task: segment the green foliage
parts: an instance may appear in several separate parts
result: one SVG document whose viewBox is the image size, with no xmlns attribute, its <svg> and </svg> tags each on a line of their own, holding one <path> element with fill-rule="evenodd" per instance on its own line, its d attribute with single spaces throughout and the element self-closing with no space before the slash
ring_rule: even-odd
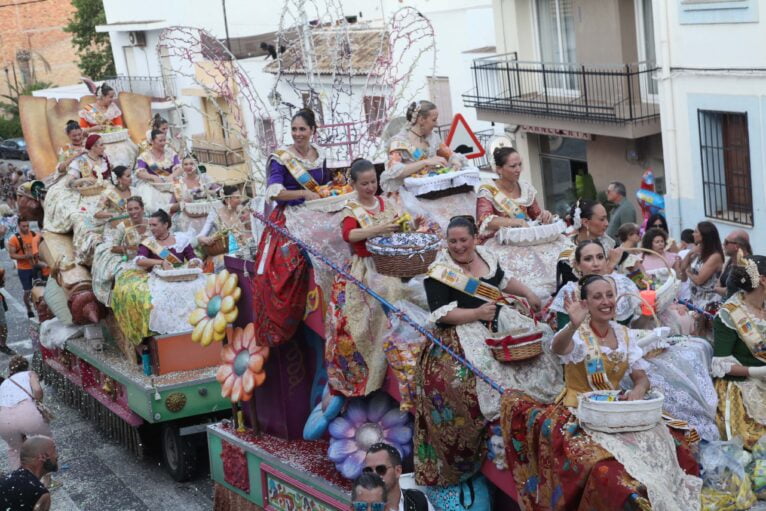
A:
<svg viewBox="0 0 766 511">
<path fill-rule="evenodd" d="M 72 34 L 72 41 L 79 51 L 80 58 L 78 66 L 83 74 L 95 80 L 100 80 L 108 76 L 112 76 L 116 74 L 109 37 L 109 33 L 99 33 L 95 31 L 95 26 L 106 24 L 106 19 L 102 0 L 72 0 L 75 11 L 64 30 Z"/>
<path fill-rule="evenodd" d="M 578 198 L 590 200 L 595 200 L 597 195 L 593 177 L 589 174 L 580 171 L 575 177 L 575 189 Z"/>
<path fill-rule="evenodd" d="M 23 135 L 21 127 L 20 119 L 17 117 L 12 118 L 8 118 L 0 117 L 0 139 L 3 139 L 20 137 Z"/>
<path fill-rule="evenodd" d="M 28 95 L 32 95 L 33 91 L 50 88 L 54 84 L 47 82 L 33 82 L 19 89 L 11 85 L 10 88 L 10 94 L 4 95 L 0 95 L 6 101 L 0 102 L 0 120 L 0 138 L 11 138 L 23 136 L 20 119 L 19 104 L 19 96 Z"/>
</svg>

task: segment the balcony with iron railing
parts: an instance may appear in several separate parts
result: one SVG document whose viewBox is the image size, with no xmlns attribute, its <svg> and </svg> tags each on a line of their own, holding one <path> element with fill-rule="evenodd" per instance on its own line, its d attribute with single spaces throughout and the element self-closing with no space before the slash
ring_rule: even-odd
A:
<svg viewBox="0 0 766 511">
<path fill-rule="evenodd" d="M 600 131 L 606 134 L 618 129 L 616 136 L 643 136 L 659 131 L 659 108 L 656 83 L 654 75 L 658 69 L 655 64 L 648 62 L 618 65 L 589 65 L 520 61 L 514 53 L 475 59 L 471 67 L 474 88 L 463 95 L 465 106 L 476 108 L 479 119 L 518 124 L 539 124 L 540 119 L 556 120 L 545 124 L 562 124 L 575 127 L 584 123 L 602 126 L 592 132 Z"/>
<path fill-rule="evenodd" d="M 165 101 L 176 97 L 176 89 L 174 80 L 169 78 L 152 76 L 134 76 L 118 75 L 120 76 L 108 77 L 104 81 L 119 93 L 124 92 L 128 92 L 148 96 L 157 101 Z"/>
</svg>

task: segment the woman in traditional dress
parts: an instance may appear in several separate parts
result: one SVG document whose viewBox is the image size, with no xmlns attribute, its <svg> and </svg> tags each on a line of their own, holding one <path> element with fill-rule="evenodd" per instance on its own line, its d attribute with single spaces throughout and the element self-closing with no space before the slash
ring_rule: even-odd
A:
<svg viewBox="0 0 766 511">
<path fill-rule="evenodd" d="M 87 211 L 76 213 L 73 222 L 73 240 L 76 262 L 88 266 L 92 266 L 94 249 L 102 242 L 105 227 L 111 223 L 112 227 L 116 227 L 117 223 L 127 219 L 126 202 L 128 198 L 134 195 L 134 191 L 131 187 L 132 173 L 126 166 L 115 166 L 111 172 L 111 183 L 102 191 L 94 212 Z"/>
<path fill-rule="evenodd" d="M 406 210 L 414 216 L 422 216 L 439 224 L 444 230 L 451 217 L 458 215 L 474 215 L 476 197 L 472 190 L 436 199 L 425 199 L 417 197 L 404 186 L 405 178 L 447 167 L 457 171 L 467 166 L 467 158 L 450 150 L 439 138 L 434 129 L 438 123 L 438 111 L 435 104 L 422 100 L 410 104 L 406 114 L 408 124 L 397 134 L 390 139 L 388 150 L 389 156 L 385 170 L 381 175 L 381 187 L 384 192 L 398 194 L 399 199 Z"/>
<path fill-rule="evenodd" d="M 521 335 L 541 330 L 549 337 L 551 331 L 511 307 L 498 305 L 504 301 L 504 293 L 511 293 L 528 301 L 532 308 L 539 308 L 540 302 L 536 295 L 520 281 L 509 277 L 504 271 L 491 251 L 474 243 L 477 231 L 474 223 L 464 217 L 457 217 L 450 222 L 447 231 L 447 249 L 443 249 L 429 269 L 425 285 L 432 321 L 436 323 L 434 334 L 451 350 L 466 359 L 497 383 L 507 388 L 521 389 L 542 402 L 552 402 L 562 389 L 562 377 L 560 365 L 543 344 L 543 353 L 531 360 L 503 364 L 494 358 L 484 340 L 493 336 L 492 331 L 511 332 Z M 421 353 L 416 374 L 415 419 L 415 476 L 418 484 L 430 486 L 455 485 L 473 475 L 480 469 L 486 450 L 486 424 L 499 416 L 500 394 L 437 345 L 426 345 Z"/>
<path fill-rule="evenodd" d="M 78 157 L 86 153 L 85 142 L 86 137 L 84 131 L 78 122 L 70 119 L 66 124 L 65 130 L 70 142 L 59 150 L 56 170 L 57 178 L 65 174 L 69 168 L 70 164 Z"/>
<path fill-rule="evenodd" d="M 215 198 L 214 192 L 219 187 L 213 183 L 207 175 L 199 172 L 199 167 L 195 159 L 191 155 L 187 155 L 182 161 L 180 174 L 174 179 L 172 204 L 169 211 L 173 216 L 173 222 L 179 231 L 189 231 L 200 232 L 206 221 L 208 215 L 190 216 L 184 208 L 185 204 L 197 201 L 209 201 Z"/>
<path fill-rule="evenodd" d="M 327 328 L 328 336 L 325 351 L 329 386 L 333 393 L 349 397 L 364 396 L 380 388 L 386 373 L 387 364 L 383 348 L 384 334 L 389 324 L 382 306 L 355 285 L 341 278 L 336 278 L 327 316 Z M 349 170 L 351 183 L 358 197 L 345 205 L 342 226 L 342 236 L 352 252 L 350 273 L 391 303 L 405 297 L 405 288 L 400 279 L 384 276 L 377 273 L 365 243 L 368 238 L 389 235 L 399 230 L 401 226 L 396 222 L 397 212 L 390 201 L 376 195 L 378 184 L 374 165 L 367 160 L 360 159 L 353 162 Z"/>
<path fill-rule="evenodd" d="M 714 422 L 716 403 L 716 397 L 708 373 L 712 351 L 705 340 L 693 337 L 671 340 L 676 344 L 670 345 L 669 332 L 657 329 L 652 335 L 646 332 L 635 334 L 642 337 L 642 350 L 653 354 L 647 359 L 649 376 L 653 385 L 661 390 L 666 397 L 666 411 L 675 418 L 685 420 L 695 428 L 705 440 L 717 440 L 717 433 Z M 614 284 L 617 299 L 614 308 L 614 318 L 619 324 L 630 327 L 631 323 L 650 327 L 649 317 L 642 319 L 639 291 L 634 283 L 624 275 L 617 272 L 608 273 L 608 264 L 604 250 L 597 241 L 587 240 L 580 243 L 575 250 L 574 268 L 578 276 L 596 275 L 605 277 Z M 559 291 L 550 308 L 557 314 L 558 330 L 565 328 L 571 322 L 567 312 L 567 298 L 578 294 L 578 282 L 569 282 Z M 678 322 L 677 312 L 674 316 L 671 311 L 658 311 L 658 317 L 665 322 Z M 655 354 L 657 349 L 664 350 L 659 354 Z"/>
<path fill-rule="evenodd" d="M 190 243 L 192 238 L 185 233 L 173 233 L 171 218 L 164 210 L 158 210 L 151 215 L 148 222 L 148 227 L 151 234 L 143 238 L 139 244 L 134 262 L 138 269 L 124 268 L 116 276 L 110 303 L 121 332 L 134 344 L 140 344 L 144 338 L 154 334 L 163 334 L 184 332 L 189 330 L 188 315 L 195 309 L 194 294 L 205 285 L 205 278 L 200 274 L 195 280 L 179 282 L 170 282 L 157 277 L 153 271 L 154 267 L 166 270 L 175 269 L 183 264 L 190 268 L 200 267 L 202 263 L 196 256 Z"/>
<path fill-rule="evenodd" d="M 55 183 L 48 191 L 44 203 L 44 223 L 46 230 L 58 233 L 66 233 L 71 232 L 76 215 L 83 215 L 92 218 L 99 200 L 99 195 L 83 196 L 71 187 L 76 184 L 99 184 L 104 185 L 109 182 L 111 174 L 111 168 L 109 160 L 105 157 L 105 147 L 99 134 L 92 134 L 87 137 L 85 145 L 86 152 L 74 159 L 70 165 L 66 176 Z"/>
<path fill-rule="evenodd" d="M 607 212 L 603 205 L 597 202 L 579 199 L 571 208 L 568 219 L 570 223 L 569 233 L 573 246 L 561 252 L 556 269 L 556 278 L 557 292 L 567 282 L 576 280 L 571 263 L 574 247 L 586 240 L 597 240 L 603 247 L 607 255 L 609 263 L 612 268 L 617 266 L 622 257 L 622 251 L 615 250 L 615 241 L 605 233 L 609 225 Z"/>
<path fill-rule="evenodd" d="M 615 310 L 615 317 L 618 322 L 624 325 L 628 325 L 634 320 L 639 318 L 641 314 L 640 309 L 641 302 L 638 289 L 634 282 L 621 273 L 611 271 L 604 247 L 596 240 L 586 239 L 578 244 L 572 252 L 572 258 L 567 263 L 572 269 L 571 280 L 564 282 L 554 299 L 550 307 L 551 311 L 556 313 L 558 329 L 563 327 L 570 322 L 565 309 L 565 299 L 567 295 L 574 293 L 577 287 L 577 282 L 583 275 L 597 275 L 608 276 L 615 284 L 618 296 L 622 297 L 617 302 Z"/>
<path fill-rule="evenodd" d="M 115 92 L 113 88 L 106 84 L 102 84 L 96 90 L 96 102 L 85 106 L 79 113 L 79 124 L 86 133 L 101 132 L 107 131 L 111 128 L 116 127 L 123 127 L 122 112 L 115 102 Z"/>
<path fill-rule="evenodd" d="M 537 200 L 537 192 L 533 186 L 519 180 L 522 172 L 522 160 L 520 155 L 514 148 L 504 147 L 496 149 L 493 155 L 496 171 L 500 178 L 491 184 L 485 184 L 480 187 L 477 195 L 476 216 L 479 227 L 479 237 L 484 240 L 484 245 L 498 256 L 503 267 L 511 276 L 521 279 L 540 297 L 546 299 L 556 291 L 556 278 L 555 271 L 556 263 L 561 252 L 570 247 L 571 243 L 566 237 L 562 236 L 551 242 L 537 245 L 514 246 L 500 243 L 495 236 L 498 230 L 505 228 L 528 227 L 531 223 L 546 224 L 553 222 L 553 214 L 539 207 Z"/>
<path fill-rule="evenodd" d="M 278 345 L 292 339 L 306 311 L 306 298 L 309 286 L 310 265 L 297 245 L 286 239 L 270 226 L 266 226 L 260 240 L 255 265 L 259 269 L 254 278 L 254 321 L 259 342 L 264 345 Z M 291 120 L 292 145 L 278 149 L 270 156 L 267 165 L 269 173 L 266 192 L 266 201 L 276 201 L 277 206 L 269 216 L 269 220 L 282 228 L 286 228 L 291 209 L 307 200 L 318 199 L 317 187 L 331 182 L 333 177 L 326 167 L 326 161 L 321 151 L 311 143 L 317 127 L 313 111 L 303 108 L 295 114 Z"/>
<path fill-rule="evenodd" d="M 176 266 L 185 263 L 190 267 L 196 267 L 201 266 L 201 260 L 197 258 L 191 245 L 191 238 L 185 233 L 173 233 L 170 229 L 172 224 L 170 216 L 163 210 L 159 210 L 151 215 L 148 223 L 151 235 L 142 240 L 137 252 L 135 262 L 138 267 L 149 270 L 158 265 L 163 269 L 171 269 Z"/>
<path fill-rule="evenodd" d="M 720 307 L 714 321 L 714 357 L 712 361 L 712 376 L 716 378 L 715 385 L 719 397 L 717 421 L 722 439 L 729 440 L 738 437 L 742 438 L 746 448 L 750 449 L 766 431 L 766 309 L 763 304 L 766 299 L 766 256 L 739 257 L 738 265 L 733 267 L 730 282 L 736 284 L 737 292 Z"/>
<path fill-rule="evenodd" d="M 170 203 L 173 198 L 172 182 L 174 176 L 180 172 L 180 166 L 181 162 L 177 154 L 167 144 L 166 135 L 158 130 L 153 130 L 151 134 L 151 147 L 140 154 L 136 162 L 137 190 L 140 195 L 146 199 L 147 206 L 150 210 L 169 209 Z"/>
<path fill-rule="evenodd" d="M 647 431 L 628 433 L 601 433 L 582 426 L 570 409 L 578 405 L 578 396 L 594 390 L 617 389 L 626 373 L 632 381 L 632 388 L 622 396 L 624 400 L 642 400 L 651 385 L 646 373 L 648 366 L 638 345 L 638 334 L 613 321 L 617 296 L 613 283 L 603 276 L 593 275 L 582 279 L 579 294 L 566 297 L 566 311 L 572 322 L 554 336 L 551 348 L 564 364 L 566 387 L 562 404 L 543 406 L 514 389 L 503 396 L 501 424 L 506 452 L 518 492 L 520 504 L 528 510 L 565 509 L 612 510 L 617 509 L 695 509 L 699 507 L 701 480 L 685 473 L 681 466 L 696 475 L 699 470 L 688 447 L 693 438 L 673 434 L 682 439 L 678 447 L 666 426 L 661 423 Z"/>
<path fill-rule="evenodd" d="M 131 187 L 132 181 L 132 170 L 123 166 L 117 166 L 112 169 L 112 184 L 101 194 L 94 218 L 104 220 L 114 219 L 115 221 L 127 218 L 127 199 L 135 195 L 135 190 Z"/>
<path fill-rule="evenodd" d="M 239 187 L 235 185 L 225 185 L 222 190 L 222 203 L 208 214 L 204 225 L 201 229 L 197 238 L 203 251 L 215 243 L 219 236 L 226 236 L 228 240 L 228 254 L 235 254 L 239 249 L 249 245 L 252 238 L 249 211 L 242 208 L 242 197 Z M 223 254 L 215 257 L 215 269 L 223 268 Z"/>
<path fill-rule="evenodd" d="M 136 256 L 140 242 L 146 237 L 149 231 L 147 221 L 144 215 L 144 206 L 142 198 L 138 196 L 132 196 L 126 200 L 127 221 L 122 221 L 114 227 L 106 227 L 102 242 L 95 249 L 91 271 L 93 291 L 98 299 L 107 306 L 111 306 L 111 295 L 115 279 L 119 272 L 130 264 Z"/>
</svg>

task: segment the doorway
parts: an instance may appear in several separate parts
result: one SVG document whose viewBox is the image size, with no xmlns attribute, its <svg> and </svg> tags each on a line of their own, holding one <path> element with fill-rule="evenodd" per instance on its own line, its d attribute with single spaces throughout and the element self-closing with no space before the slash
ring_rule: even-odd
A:
<svg viewBox="0 0 766 511">
<path fill-rule="evenodd" d="M 568 214 L 570 206 L 577 200 L 577 194 L 575 181 L 578 174 L 588 175 L 588 170 L 586 148 L 586 141 L 582 140 L 555 136 L 539 136 L 540 154 L 545 204 L 547 209 L 563 218 Z"/>
</svg>

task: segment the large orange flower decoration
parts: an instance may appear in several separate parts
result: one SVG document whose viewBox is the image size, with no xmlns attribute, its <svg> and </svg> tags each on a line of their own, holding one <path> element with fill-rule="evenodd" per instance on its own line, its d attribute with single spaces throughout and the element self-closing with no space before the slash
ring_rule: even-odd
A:
<svg viewBox="0 0 766 511">
<path fill-rule="evenodd" d="M 269 350 L 268 346 L 257 346 L 255 339 L 254 324 L 249 322 L 244 329 L 238 327 L 234 329 L 231 343 L 223 347 L 221 354 L 222 363 L 219 367 L 215 377 L 222 386 L 222 397 L 228 397 L 232 402 L 247 401 L 252 397 L 254 389 L 262 385 L 266 378 L 264 367 L 265 362 L 268 358 Z"/>
<path fill-rule="evenodd" d="M 204 347 L 215 341 L 221 342 L 225 336 L 226 326 L 236 320 L 239 311 L 236 305 L 241 295 L 241 290 L 237 285 L 238 279 L 236 274 L 230 274 L 227 270 L 223 270 L 217 274 L 207 276 L 206 285 L 195 294 L 195 303 L 198 307 L 192 311 L 189 317 L 189 322 L 194 328 L 190 339 L 195 342 L 201 342 Z"/>
</svg>

